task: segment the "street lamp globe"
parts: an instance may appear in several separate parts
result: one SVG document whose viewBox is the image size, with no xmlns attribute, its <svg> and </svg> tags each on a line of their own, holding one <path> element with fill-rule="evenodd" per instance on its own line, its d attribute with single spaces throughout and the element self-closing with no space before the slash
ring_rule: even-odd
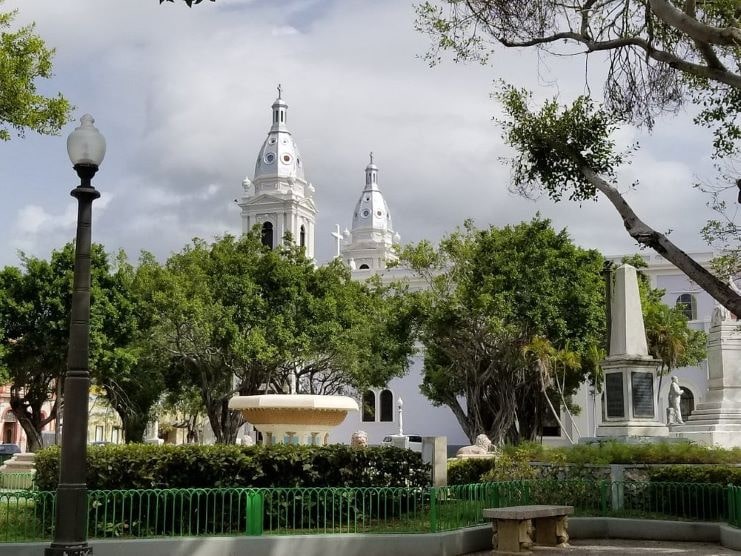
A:
<svg viewBox="0 0 741 556">
<path fill-rule="evenodd" d="M 81 125 L 74 130 L 67 138 L 67 149 L 69 157 L 75 168 L 79 165 L 87 165 L 99 167 L 104 158 L 106 150 L 106 142 L 104 137 L 94 125 L 94 119 L 90 114 L 86 114 L 81 117 Z"/>
</svg>

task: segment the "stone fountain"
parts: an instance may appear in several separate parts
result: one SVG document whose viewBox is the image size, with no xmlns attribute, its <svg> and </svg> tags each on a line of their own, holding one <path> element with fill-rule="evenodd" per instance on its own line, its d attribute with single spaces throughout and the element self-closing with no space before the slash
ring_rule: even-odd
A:
<svg viewBox="0 0 741 556">
<path fill-rule="evenodd" d="M 263 435 L 263 445 L 281 444 L 328 445 L 330 430 L 343 422 L 349 411 L 359 411 L 358 403 L 352 398 L 346 396 L 299 394 L 266 394 L 249 396 L 234 396 L 229 403 L 229 408 L 241 411 L 246 421 L 255 427 Z"/>
</svg>

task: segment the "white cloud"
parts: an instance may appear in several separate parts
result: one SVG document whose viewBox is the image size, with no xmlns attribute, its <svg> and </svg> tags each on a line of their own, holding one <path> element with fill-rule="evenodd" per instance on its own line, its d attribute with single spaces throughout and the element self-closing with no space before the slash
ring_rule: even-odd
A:
<svg viewBox="0 0 741 556">
<path fill-rule="evenodd" d="M 187 9 L 184 5 L 159 5 L 156 0 L 105 2 L 98 0 L 8 0 L 7 8 L 18 7 L 23 21 L 37 20 L 39 33 L 57 49 L 55 77 L 43 90 L 64 91 L 82 112 L 92 112 L 108 141 L 108 155 L 96 179 L 103 196 L 95 205 L 95 238 L 111 249 L 124 247 L 133 257 L 142 248 L 164 257 L 197 235 L 206 238 L 240 229 L 239 211 L 232 201 L 241 194 L 241 179 L 252 175 L 255 158 L 270 124 L 270 108 L 278 82 L 283 84 L 289 108 L 289 122 L 305 161 L 308 177 L 316 185 L 319 210 L 317 252 L 321 261 L 331 257 L 333 243 L 329 235 L 337 222 L 346 227 L 361 189 L 368 152 L 374 150 L 380 170 L 380 182 L 399 232 L 405 240 L 436 239 L 472 216 L 480 226 L 510 224 L 542 212 L 584 244 L 611 253 L 634 249 L 613 208 L 604 201 L 583 203 L 528 201 L 507 192 L 509 169 L 499 159 L 509 153 L 492 118 L 500 111 L 490 96 L 496 76 L 534 89 L 539 100 L 558 94 L 563 101 L 585 92 L 583 59 L 540 59 L 531 52 L 505 52 L 495 58 L 495 68 L 447 63 L 431 69 L 416 57 L 427 49 L 427 39 L 414 31 L 410 4 L 396 0 L 323 2 L 308 0 L 273 2 L 218 0 Z M 620 176 L 628 183 L 639 177 L 643 185 L 629 196 L 645 219 L 662 230 L 673 222 L 677 241 L 691 250 L 702 246 L 696 234 L 706 214 L 689 183 L 709 144 L 704 135 L 692 132 L 687 116 L 677 117 L 652 137 L 627 127 L 615 134 L 621 147 L 639 140 L 646 146 Z M 14 159 L 14 168 L 0 167 L 0 182 L 18 186 L 4 191 L 0 217 L 0 235 L 16 238 L 0 251 L 0 263 L 13 263 L 13 250 L 23 240 L 43 255 L 73 233 L 74 212 L 68 214 L 66 193 L 54 184 L 73 177 L 64 154 L 64 138 L 28 139 L 1 147 Z M 594 56 L 590 75 L 602 70 Z"/>
</svg>

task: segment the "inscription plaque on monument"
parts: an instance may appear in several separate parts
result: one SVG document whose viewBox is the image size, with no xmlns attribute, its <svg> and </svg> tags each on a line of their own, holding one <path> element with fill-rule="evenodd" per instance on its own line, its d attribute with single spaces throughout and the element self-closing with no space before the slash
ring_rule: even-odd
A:
<svg viewBox="0 0 741 556">
<path fill-rule="evenodd" d="M 614 373 L 606 373 L 605 380 L 606 414 L 608 418 L 625 418 L 624 407 L 623 374 L 619 372 Z"/>
<path fill-rule="evenodd" d="M 653 377 L 652 373 L 642 372 L 631 372 L 632 397 L 633 415 L 636 417 L 655 417 L 654 404 Z"/>
</svg>

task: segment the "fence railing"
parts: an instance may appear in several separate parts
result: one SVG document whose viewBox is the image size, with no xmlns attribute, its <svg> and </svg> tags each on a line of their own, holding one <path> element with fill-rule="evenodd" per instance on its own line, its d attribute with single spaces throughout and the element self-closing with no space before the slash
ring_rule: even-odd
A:
<svg viewBox="0 0 741 556">
<path fill-rule="evenodd" d="M 482 510 L 486 508 L 533 504 L 573 504 L 576 515 L 637 517 L 710 521 L 724 521 L 741 528 L 741 487 L 706 484 L 579 480 L 558 481 L 536 480 L 488 483 L 432 488 L 271 488 L 171 489 L 92 491 L 88 494 L 87 536 L 94 539 L 118 537 L 145 538 L 149 537 L 271 535 L 353 533 L 419 533 L 451 530 L 484 523 Z M 56 493 L 30 490 L 6 491 L 0 491 L 0 542 L 46 540 L 52 538 Z"/>
</svg>

